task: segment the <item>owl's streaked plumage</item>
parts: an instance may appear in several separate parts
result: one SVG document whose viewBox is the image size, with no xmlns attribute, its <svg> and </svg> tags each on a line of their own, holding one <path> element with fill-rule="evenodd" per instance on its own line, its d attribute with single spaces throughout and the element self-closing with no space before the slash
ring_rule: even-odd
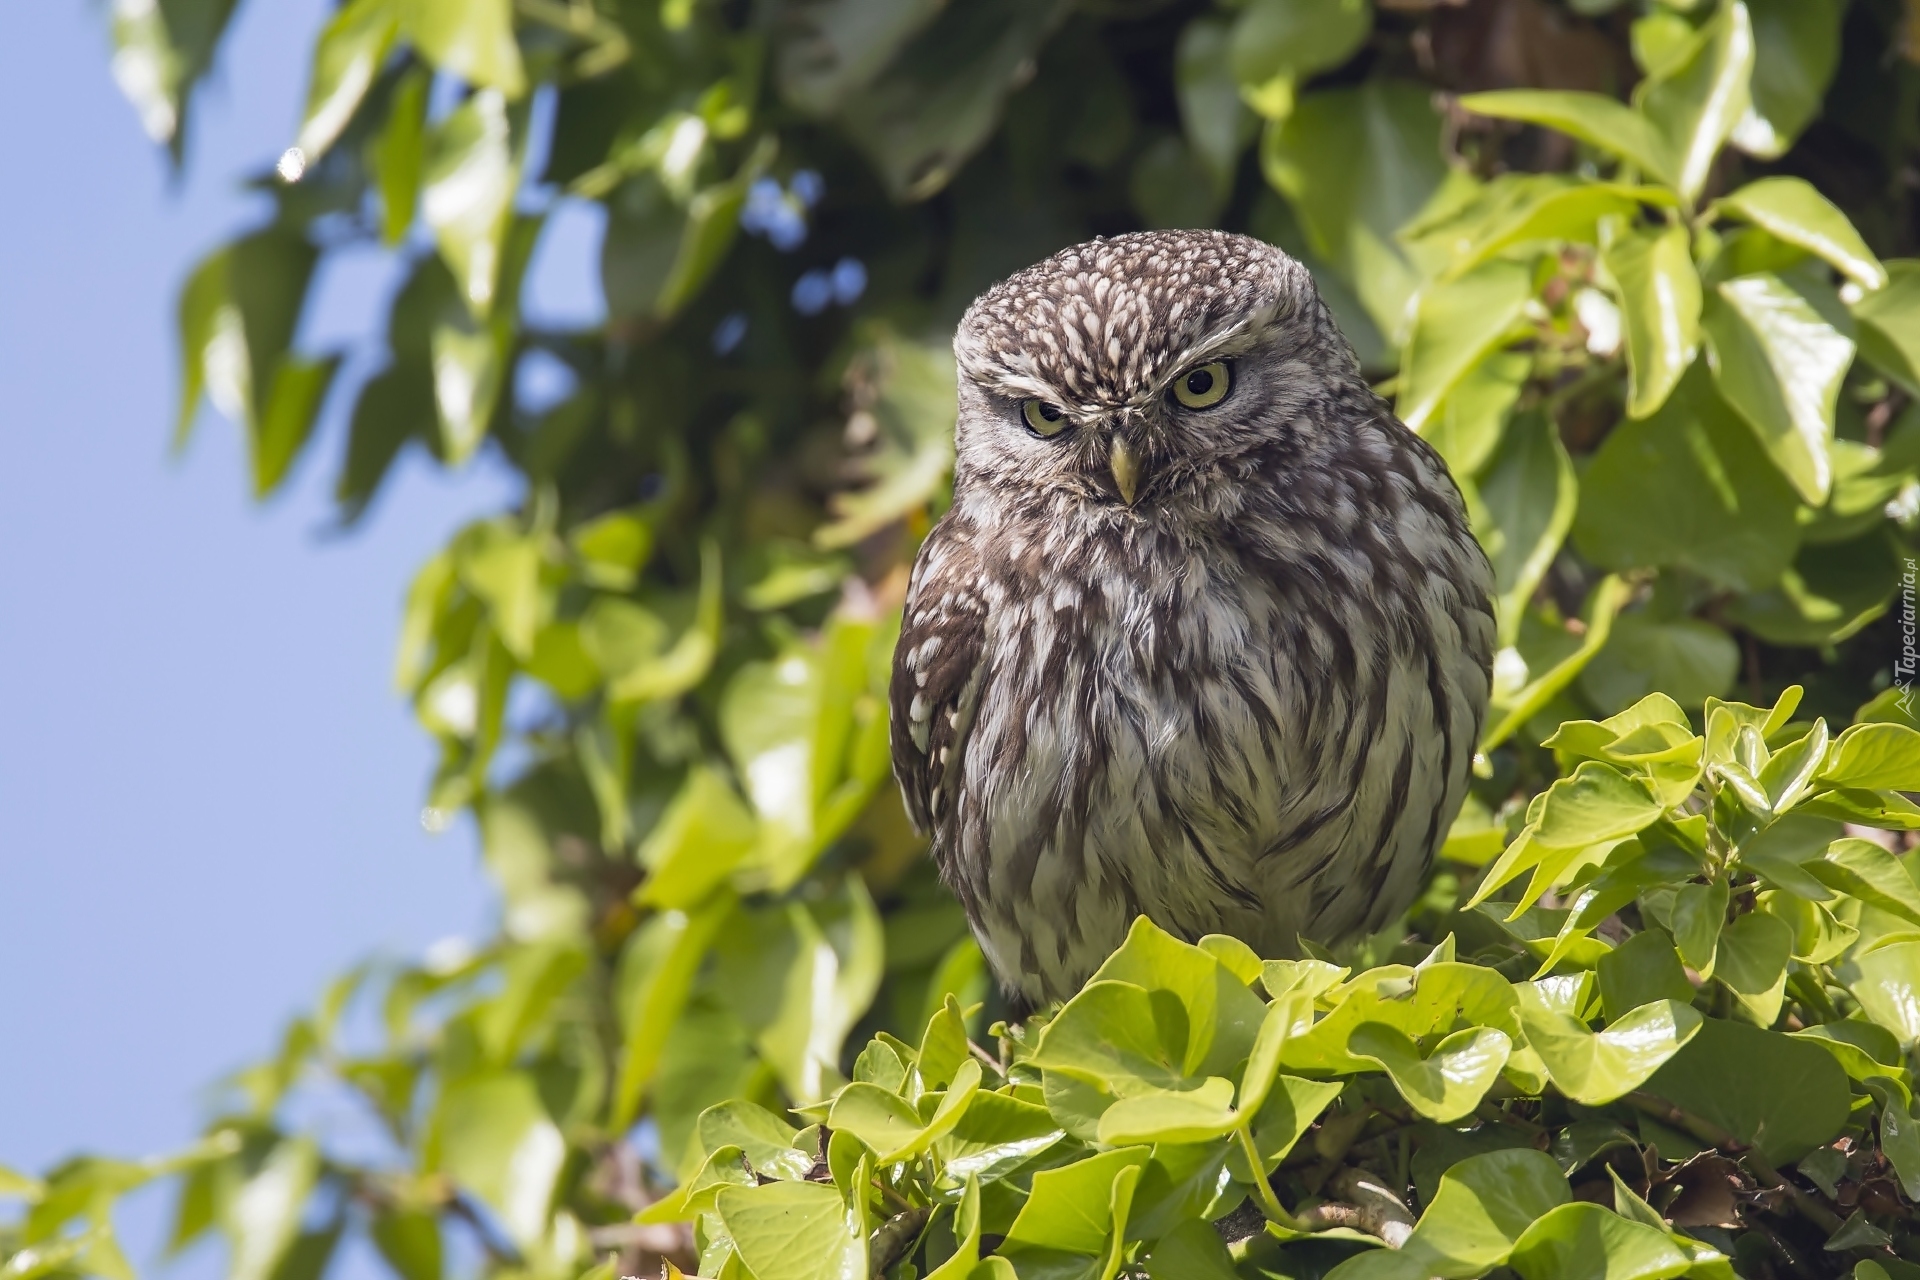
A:
<svg viewBox="0 0 1920 1280">
<path fill-rule="evenodd" d="M 915 564 L 891 686 L 895 776 L 1004 989 L 1029 1004 L 1072 994 L 1142 913 L 1180 936 L 1232 933 L 1268 956 L 1291 953 L 1298 935 L 1329 942 L 1384 925 L 1407 906 L 1461 803 L 1487 700 L 1494 632 L 1490 572 L 1443 462 L 1373 394 L 1303 266 L 1248 237 L 1199 230 L 1127 235 L 1072 247 L 990 289 L 967 311 L 954 340 L 960 375 L 954 506 L 929 534 Z M 1216 405 L 1188 410 L 1168 392 L 1173 381 L 1217 360 L 1226 363 L 1231 389 Z M 1061 429 L 1042 436 L 1022 410 L 1030 399 L 1058 409 Z"/>
</svg>

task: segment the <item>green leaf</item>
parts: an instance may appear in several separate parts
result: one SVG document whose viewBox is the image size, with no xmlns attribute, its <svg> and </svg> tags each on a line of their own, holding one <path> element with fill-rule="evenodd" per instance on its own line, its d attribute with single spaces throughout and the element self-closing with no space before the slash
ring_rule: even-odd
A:
<svg viewBox="0 0 1920 1280">
<path fill-rule="evenodd" d="M 1320 71 L 1341 65 L 1359 49 L 1372 29 L 1373 18 L 1370 0 L 1249 0 L 1232 29 L 1231 64 L 1233 75 L 1240 84 L 1256 89 L 1282 76 L 1297 81 Z"/>
<path fill-rule="evenodd" d="M 1777 239 L 1820 257 L 1867 290 L 1878 290 L 1888 284 L 1888 273 L 1844 214 L 1802 178 L 1775 175 L 1749 184 L 1716 202 L 1715 210 L 1762 228 Z"/>
<path fill-rule="evenodd" d="M 1464 1029 L 1443 1038 L 1427 1056 L 1403 1032 L 1382 1023 L 1363 1023 L 1354 1030 L 1348 1041 L 1348 1052 L 1378 1063 L 1389 1074 L 1396 1088 L 1413 1108 L 1428 1119 L 1442 1123 L 1456 1122 L 1472 1112 L 1495 1082 L 1508 1059 L 1513 1042 L 1500 1030 L 1485 1027 Z"/>
<path fill-rule="evenodd" d="M 1834 841 L 1827 849 L 1823 858 L 1806 863 L 1808 872 L 1826 886 L 1920 925 L 1920 890 L 1903 862 L 1878 845 L 1864 839 L 1847 838 Z"/>
<path fill-rule="evenodd" d="M 1756 1026 L 1771 1026 L 1778 1017 L 1783 1000 L 1789 958 L 1793 950 L 1793 932 L 1789 926 L 1768 913 L 1751 912 L 1737 918 L 1720 936 L 1713 974 L 1733 992 L 1738 1006 Z"/>
<path fill-rule="evenodd" d="M 714 769 L 696 765 L 640 848 L 637 856 L 649 875 L 636 892 L 637 901 L 665 908 L 690 909 L 700 904 L 757 847 L 759 835 L 757 823 L 730 783 Z"/>
<path fill-rule="evenodd" d="M 1556 1162 L 1544 1152 L 1524 1148 L 1486 1153 L 1461 1160 L 1446 1171 L 1403 1250 L 1417 1258 L 1435 1274 L 1446 1276 L 1474 1276 L 1506 1262 L 1516 1243 L 1537 1219 L 1570 1201 L 1569 1187 Z"/>
<path fill-rule="evenodd" d="M 307 1201 L 316 1183 L 320 1165 L 320 1155 L 310 1138 L 293 1138 L 278 1142 L 261 1166 L 230 1198 L 224 1214 L 233 1249 L 228 1273 L 237 1280 L 269 1280 L 298 1236 Z"/>
<path fill-rule="evenodd" d="M 1058 0 L 982 0 L 974 4 L 944 7 L 890 59 L 875 64 L 880 74 L 842 98 L 837 124 L 866 153 L 895 200 L 921 200 L 942 189 L 995 130 L 1008 94 L 1030 70 L 1036 51 L 1065 16 L 1068 6 Z M 902 17 L 911 22 L 918 12 L 911 6 Z"/>
<path fill-rule="evenodd" d="M 1612 1021 L 1605 1031 L 1595 1033 L 1574 1018 L 1549 1008 L 1522 988 L 1521 1016 L 1528 1045 L 1539 1055 L 1553 1084 L 1573 1100 L 1592 1106 L 1604 1105 L 1640 1087 L 1698 1034 L 1704 1019 L 1689 1006 L 1672 1000 L 1651 1001 Z"/>
<path fill-rule="evenodd" d="M 1744 1142 L 1755 1144 L 1776 1165 L 1786 1165 L 1833 1139 L 1847 1124 L 1852 1099 L 1845 1073 L 1826 1050 L 1807 1041 L 1726 1019 L 1706 1019 L 1688 1045 L 1646 1083 L 1646 1089 Z"/>
<path fill-rule="evenodd" d="M 1871 292 L 1852 305 L 1851 311 L 1856 320 L 1861 354 L 1881 370 L 1898 381 L 1911 393 L 1920 394 L 1920 260 L 1907 259 L 1885 263 L 1889 281 L 1884 289 Z"/>
<path fill-rule="evenodd" d="M 1722 281 L 1708 298 L 1703 317 L 1710 366 L 1720 393 L 1752 427 L 1769 455 L 1805 501 L 1816 506 L 1825 501 L 1833 478 L 1828 453 L 1839 386 L 1854 353 L 1854 342 L 1834 329 L 1807 300 L 1776 276 L 1763 274 Z"/>
<path fill-rule="evenodd" d="M 516 1072 L 496 1072 L 456 1079 L 446 1086 L 434 1119 L 435 1165 L 489 1206 L 510 1239 L 522 1249 L 532 1249 L 546 1237 L 551 1196 L 566 1155 L 566 1140 L 549 1117 L 531 1076 Z"/>
<path fill-rule="evenodd" d="M 994 1183 L 1054 1147 L 1066 1135 L 1045 1107 L 1000 1093 L 980 1092 L 950 1130 L 937 1138 L 933 1146 L 942 1168 L 941 1185 L 956 1188 L 972 1177 L 984 1183 Z"/>
<path fill-rule="evenodd" d="M 1817 776 L 1823 784 L 1867 790 L 1920 791 L 1920 733 L 1906 725 L 1894 723 L 1857 724 L 1843 731 L 1829 749 L 1828 755 Z"/>
<path fill-rule="evenodd" d="M 1615 99 L 1587 92 L 1519 89 L 1465 94 L 1458 101 L 1463 109 L 1481 115 L 1530 123 L 1558 130 L 1621 159 L 1662 180 L 1671 182 L 1675 175 L 1664 140 L 1643 115 Z"/>
<path fill-rule="evenodd" d="M 1577 632 L 1555 619 L 1548 620 L 1531 611 L 1522 618 L 1516 642 L 1496 653 L 1489 721 L 1479 744 L 1483 753 L 1504 741 L 1535 715 L 1574 680 L 1608 640 L 1615 617 L 1633 593 L 1628 581 L 1617 575 L 1607 575 L 1589 592 Z"/>
<path fill-rule="evenodd" d="M 423 178 L 427 148 L 427 106 L 431 77 L 422 67 L 409 70 L 398 82 L 389 107 L 386 125 L 371 148 L 370 161 L 381 204 L 381 239 L 389 247 L 400 245 L 413 221 Z"/>
<path fill-rule="evenodd" d="M 1125 942 L 1098 969 L 1092 979 L 1131 983 L 1153 994 L 1166 993 L 1177 999 L 1185 1015 L 1186 1029 L 1180 1066 L 1185 1076 L 1198 1077 L 1229 1074 L 1252 1050 L 1267 1011 L 1239 976 L 1206 949 L 1176 939 L 1143 915 L 1134 919 Z"/>
<path fill-rule="evenodd" d="M 1737 854 L 1741 863 L 1774 885 L 1808 900 L 1822 902 L 1832 899 L 1833 893 L 1809 871 L 1806 864 L 1821 858 L 1829 844 L 1841 835 L 1840 824 L 1831 820 L 1791 813 L 1782 816 L 1740 844 Z"/>
<path fill-rule="evenodd" d="M 352 0 L 334 14 L 314 46 L 313 65 L 304 117 L 296 142 L 308 164 L 321 156 L 335 141 L 351 119 L 381 69 L 397 35 L 399 23 L 391 0 Z"/>
<path fill-rule="evenodd" d="M 1496 449 L 1531 369 L 1532 359 L 1523 352 L 1495 352 L 1466 372 L 1447 394 L 1420 432 L 1440 453 L 1454 475 L 1470 475 L 1483 467 Z"/>
<path fill-rule="evenodd" d="M 1496 260 L 1450 282 L 1430 284 L 1420 291 L 1413 328 L 1402 363 L 1396 412 L 1410 428 L 1422 431 L 1450 391 L 1515 329 L 1533 295 L 1531 271 L 1523 264 Z"/>
<path fill-rule="evenodd" d="M 1495 570 L 1498 614 L 1502 644 L 1511 645 L 1517 636 L 1522 613 L 1572 525 L 1580 486 L 1571 460 L 1547 416 L 1534 411 L 1518 415 L 1478 481 L 1479 505 L 1472 511 L 1474 530 Z"/>
<path fill-rule="evenodd" d="M 1674 898 L 1671 913 L 1671 923 L 1678 952 L 1687 963 L 1704 975 L 1712 975 L 1718 943 L 1725 921 L 1729 890 L 1725 878 L 1716 878 L 1711 883 L 1683 885 Z"/>
<path fill-rule="evenodd" d="M 1212 176 L 1216 190 L 1229 189 L 1242 150 L 1252 134 L 1252 118 L 1242 100 L 1229 60 L 1231 42 L 1229 25 L 1225 19 L 1205 16 L 1191 20 L 1182 31 L 1175 49 L 1174 71 L 1176 95 L 1186 140 Z"/>
<path fill-rule="evenodd" d="M 1810 646 L 1839 643 L 1885 612 L 1901 573 L 1900 559 L 1882 529 L 1875 529 L 1865 536 L 1845 543 L 1804 545 L 1776 587 L 1735 600 L 1727 611 L 1727 620 L 1751 630 L 1767 643 Z"/>
<path fill-rule="evenodd" d="M 1752 109 L 1736 124 L 1731 140 L 1745 152 L 1766 159 L 1780 157 L 1818 113 L 1829 84 L 1839 63 L 1841 21 L 1845 5 L 1839 0 L 1745 0 L 1752 19 L 1756 50 L 1752 82 Z"/>
<path fill-rule="evenodd" d="M 1751 105 L 1750 83 L 1756 51 L 1748 8 L 1738 0 L 1730 0 L 1707 22 L 1691 47 L 1637 88 L 1635 99 L 1648 122 L 1663 138 L 1670 165 L 1667 175 L 1689 206 L 1699 196 L 1721 147 Z"/>
<path fill-rule="evenodd" d="M 1262 144 L 1262 164 L 1269 182 L 1289 199 L 1314 250 L 1354 286 L 1366 310 L 1382 332 L 1394 338 L 1404 330 L 1408 304 L 1421 276 L 1394 238 L 1398 229 L 1424 207 L 1448 174 L 1440 149 L 1440 124 L 1425 86 L 1373 77 L 1357 88 L 1334 89 L 1306 95 L 1284 122 L 1269 122 Z"/>
<path fill-rule="evenodd" d="M 727 1186 L 719 1191 L 714 1204 L 741 1261 L 757 1280 L 864 1280 L 867 1275 L 867 1243 L 858 1212 L 848 1207 L 836 1185 L 785 1180 L 756 1187 Z"/>
<path fill-rule="evenodd" d="M 1862 1012 L 1874 1023 L 1895 1035 L 1905 1050 L 1920 1042 L 1920 941 L 1903 941 L 1877 947 L 1856 955 L 1835 971 L 1860 1004 Z"/>
<path fill-rule="evenodd" d="M 112 68 L 115 81 L 138 112 L 143 129 L 153 141 L 169 145 L 177 165 L 184 152 L 184 123 L 192 90 L 212 64 L 214 54 L 235 7 L 235 0 L 201 0 L 197 3 L 150 3 L 145 0 L 115 0 L 112 10 L 111 32 L 114 49 Z"/>
<path fill-rule="evenodd" d="M 1575 1202 L 1551 1210 L 1532 1224 L 1514 1245 L 1508 1264 L 1526 1280 L 1661 1280 L 1686 1274 L 1693 1260 L 1664 1232 L 1619 1216 L 1595 1203 Z"/>
<path fill-rule="evenodd" d="M 1598 962 L 1597 977 L 1603 1005 L 1608 1020 L 1618 1020 L 1637 1007 L 1656 1001 L 1690 1002 L 1695 995 L 1677 951 L 1670 938 L 1658 928 L 1650 928 L 1628 938 Z"/>
<path fill-rule="evenodd" d="M 870 402 L 876 433 L 876 446 L 859 460 L 855 478 L 867 483 L 857 491 L 837 495 L 831 507 L 835 518 L 814 532 L 815 544 L 827 548 L 849 547 L 911 512 L 922 510 L 948 480 L 954 452 L 956 369 L 950 348 L 908 341 L 885 327 L 864 329 L 859 352 L 850 363 L 848 383 Z"/>
<path fill-rule="evenodd" d="M 1598 708 L 1607 712 L 1621 710 L 1652 691 L 1663 691 L 1692 705 L 1727 692 L 1738 673 L 1740 654 L 1737 645 L 1720 626 L 1692 618 L 1657 618 L 1647 609 L 1620 614 L 1607 644 L 1580 675 L 1580 687 Z"/>
<path fill-rule="evenodd" d="M 1702 309 L 1701 283 L 1691 257 L 1688 231 L 1684 225 L 1671 225 L 1655 231 L 1636 229 L 1618 237 L 1602 250 L 1601 261 L 1618 289 L 1629 371 L 1628 413 L 1631 418 L 1644 418 L 1662 407 L 1693 360 L 1698 347 Z"/>
<path fill-rule="evenodd" d="M 907 1145 L 918 1137 L 923 1127 L 921 1117 L 911 1104 L 892 1090 L 868 1083 L 854 1083 L 845 1087 L 835 1098 L 827 1122 L 833 1130 L 849 1132 L 874 1152 L 888 1152 Z"/>
<path fill-rule="evenodd" d="M 462 296 L 476 317 L 487 316 L 500 286 L 503 250 L 519 175 L 505 99 L 499 92 L 484 91 L 473 94 L 435 128 L 427 147 L 421 191 L 423 215 Z M 449 10 L 466 8 L 449 0 L 413 0 Z M 505 0 L 491 0 L 475 7 L 483 11 Z"/>
<path fill-rule="evenodd" d="M 637 1114 L 641 1096 L 660 1066 L 662 1055 L 686 1005 L 692 983 L 732 905 L 723 898 L 692 912 L 668 911 L 652 916 L 630 937 L 622 954 L 616 982 L 616 1001 L 625 1041 L 614 1091 L 613 1114 L 616 1126 L 630 1124 Z"/>
<path fill-rule="evenodd" d="M 1238 1273 L 1220 1233 L 1207 1221 L 1189 1220 L 1173 1231 L 1159 1238 L 1145 1259 L 1146 1274 L 1149 1280 L 1237 1280 Z"/>
<path fill-rule="evenodd" d="M 768 1178 L 785 1179 L 804 1178 L 813 1166 L 813 1155 L 795 1148 L 796 1130 L 770 1111 L 750 1101 L 737 1098 L 709 1108 L 701 1114 L 696 1125 L 696 1137 L 702 1148 L 710 1152 L 729 1146 L 739 1148 L 755 1174 Z"/>
<path fill-rule="evenodd" d="M 454 73 L 479 90 L 494 90 L 508 98 L 518 98 L 526 92 L 527 83 L 518 45 L 514 35 L 511 0 L 398 0 L 405 35 L 429 61 L 442 70 Z"/>
<path fill-rule="evenodd" d="M 1161 1143 L 1200 1143 L 1226 1135 L 1236 1124 L 1233 1081 L 1209 1076 L 1196 1088 L 1177 1091 L 1160 1089 L 1143 1091 L 1119 1099 L 1101 1115 L 1097 1130 L 1099 1143 L 1108 1146 Z"/>
<path fill-rule="evenodd" d="M 1185 1009 L 1171 993 L 1161 992 L 1161 998 L 1131 983 L 1095 979 L 1082 988 L 1044 1029 L 1032 1060 L 1034 1065 L 1048 1072 L 1058 1072 L 1120 1096 L 1138 1092 L 1176 1089 L 1187 1078 L 1183 1070 L 1188 1026 Z"/>
<path fill-rule="evenodd" d="M 1126 1147 L 1035 1174 L 1030 1195 L 998 1251 L 1009 1258 L 1025 1253 L 1044 1258 L 1048 1252 L 1103 1257 L 1123 1230 L 1132 1190 L 1150 1153 L 1146 1147 Z"/>
<path fill-rule="evenodd" d="M 369 1225 L 369 1234 L 381 1256 L 401 1280 L 441 1280 L 443 1273 L 443 1251 L 438 1219 L 431 1213 L 414 1209 L 376 1213 Z"/>
</svg>

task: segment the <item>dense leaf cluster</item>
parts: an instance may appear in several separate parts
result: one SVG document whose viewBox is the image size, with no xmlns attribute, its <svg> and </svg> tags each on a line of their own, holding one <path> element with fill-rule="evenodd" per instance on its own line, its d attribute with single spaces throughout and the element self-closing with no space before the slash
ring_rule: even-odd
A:
<svg viewBox="0 0 1920 1280">
<path fill-rule="evenodd" d="M 1920 1037 L 1920 891 L 1903 852 L 1919 824 L 1910 553 L 1920 499 L 1920 253 L 1910 177 L 1920 136 L 1920 26 L 1893 0 L 347 0 L 319 36 L 300 130 L 260 187 L 272 215 L 201 262 L 180 295 L 183 442 L 207 400 L 245 432 L 255 493 L 271 494 L 309 451 L 327 405 L 348 423 L 335 481 L 342 521 L 360 519 L 403 450 L 459 466 L 486 450 L 525 479 L 520 502 L 463 530 L 419 572 L 403 620 L 397 679 L 442 750 L 425 817 L 435 828 L 470 813 L 503 904 L 497 937 L 350 972 L 233 1086 L 198 1146 L 159 1161 L 80 1157 L 36 1177 L 1 1171 L 3 1280 L 132 1274 L 111 1229 L 116 1198 L 157 1177 L 177 1184 L 176 1248 L 219 1230 L 236 1280 L 315 1280 L 361 1234 L 401 1279 L 657 1274 L 663 1264 L 730 1280 L 887 1276 L 1526 1276 L 1920 1275 L 1920 1129 L 1909 1056 Z M 1211 225 L 1257 233 L 1308 263 L 1378 386 L 1452 464 L 1500 583 L 1495 700 L 1471 801 L 1409 918 L 1344 954 L 1262 961 L 1228 938 L 1178 942 L 1144 922 L 1080 996 L 1017 1027 L 996 1024 L 981 958 L 921 854 L 887 778 L 885 678 L 911 551 L 945 500 L 954 410 L 950 325 L 979 288 L 1069 242 L 1143 226 Z M 114 71 L 152 137 L 180 153 L 195 84 L 213 63 L 234 0 L 114 0 Z M 601 220 L 605 324 L 555 329 L 522 305 L 523 281 L 551 222 L 587 209 Z M 315 347 L 301 317 L 326 256 L 379 245 L 401 278 L 373 351 Z M 354 1108 L 364 1133 L 310 1124 L 317 1099 Z"/>
</svg>

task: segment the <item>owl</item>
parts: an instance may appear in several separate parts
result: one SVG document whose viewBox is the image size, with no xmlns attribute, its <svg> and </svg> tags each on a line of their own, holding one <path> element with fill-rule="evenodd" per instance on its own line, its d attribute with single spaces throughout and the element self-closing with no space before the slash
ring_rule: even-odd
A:
<svg viewBox="0 0 1920 1280">
<path fill-rule="evenodd" d="M 1261 241 L 1215 230 L 1123 234 L 1068 248 L 988 289 L 963 316 L 954 341 L 959 377 L 953 505 L 921 545 L 913 570 L 890 684 L 893 766 L 906 803 L 1010 1001 L 1029 1008 L 1073 994 L 1143 914 L 1178 937 L 1233 934 L 1265 956 L 1296 954 L 1299 937 L 1330 944 L 1386 926 L 1408 906 L 1462 802 L 1489 692 L 1494 630 L 1492 575 L 1443 460 L 1375 395 L 1302 264 Z"/>
</svg>

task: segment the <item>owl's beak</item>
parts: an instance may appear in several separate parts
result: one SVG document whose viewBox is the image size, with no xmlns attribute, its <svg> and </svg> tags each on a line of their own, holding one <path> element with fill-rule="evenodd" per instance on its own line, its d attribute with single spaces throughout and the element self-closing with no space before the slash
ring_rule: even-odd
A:
<svg viewBox="0 0 1920 1280">
<path fill-rule="evenodd" d="M 1131 506 L 1135 499 L 1139 477 L 1139 462 L 1136 454 L 1123 438 L 1116 435 L 1111 439 L 1110 452 L 1110 467 L 1115 481 L 1124 502 Z"/>
</svg>

